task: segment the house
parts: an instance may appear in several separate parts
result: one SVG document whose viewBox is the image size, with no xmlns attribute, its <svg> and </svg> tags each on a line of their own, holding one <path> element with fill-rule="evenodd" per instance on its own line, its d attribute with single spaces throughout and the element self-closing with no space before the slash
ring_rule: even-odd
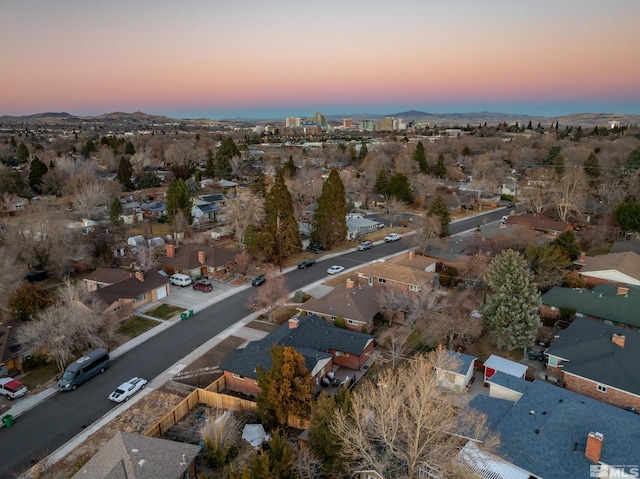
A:
<svg viewBox="0 0 640 479">
<path fill-rule="evenodd" d="M 374 337 L 369 335 L 336 327 L 317 315 L 311 314 L 292 318 L 259 341 L 250 342 L 243 348 L 232 351 L 219 367 L 224 373 L 226 387 L 231 390 L 254 396 L 259 392 L 257 381 L 257 366 L 269 371 L 272 364 L 270 350 L 273 344 L 292 347 L 304 357 L 306 366 L 310 373 L 310 381 L 315 382 L 315 392 L 319 391 L 319 382 L 328 373 L 333 371 L 333 366 L 340 366 L 359 372 L 367 362 L 374 347 Z"/>
<path fill-rule="evenodd" d="M 538 213 L 523 213 L 525 214 L 513 215 L 509 215 L 505 222 L 508 225 L 517 225 L 525 227 L 554 236 L 557 236 L 564 232 L 572 230 L 573 228 L 571 224 L 566 222 L 554 219 Z"/>
<path fill-rule="evenodd" d="M 474 365 L 477 357 L 449 350 L 444 351 L 446 359 L 442 365 L 436 365 L 436 379 L 438 388 L 450 390 L 459 392 L 464 391 L 469 384 L 474 373 Z"/>
<path fill-rule="evenodd" d="M 107 305 L 106 310 L 114 313 L 117 317 L 122 318 L 130 316 L 133 312 L 134 308 L 163 299 L 170 294 L 170 283 L 168 278 L 155 271 L 151 270 L 146 272 L 136 272 L 135 275 L 107 286 L 101 287 L 96 287 L 100 283 L 96 282 L 96 286 L 95 294 Z"/>
<path fill-rule="evenodd" d="M 196 221 L 201 222 L 216 221 L 216 213 L 220 212 L 220 207 L 218 205 L 199 199 L 194 199 L 191 211 L 195 223 Z"/>
<path fill-rule="evenodd" d="M 380 309 L 376 300 L 376 290 L 369 288 L 355 287 L 355 281 L 347 279 L 345 286 L 337 286 L 324 296 L 320 298 L 311 298 L 300 306 L 297 310 L 315 314 L 331 322 L 340 317 L 344 319 L 348 329 L 356 331 L 370 331 L 373 327 L 373 319 Z"/>
<path fill-rule="evenodd" d="M 11 320 L 0 324 L 0 377 L 5 376 L 15 376 L 23 371 L 21 355 L 22 347 L 16 339 L 16 333 L 23 323 L 17 320 Z"/>
<path fill-rule="evenodd" d="M 484 382 L 485 386 L 488 386 L 488 381 L 496 372 L 502 372 L 511 376 L 524 379 L 528 367 L 527 366 L 514 361 L 509 360 L 496 355 L 491 355 L 484 363 Z"/>
<path fill-rule="evenodd" d="M 198 244 L 185 244 L 180 246 L 176 246 L 172 244 L 166 244 L 166 258 L 160 258 L 164 271 L 171 275 L 175 273 L 187 274 L 193 277 L 206 276 L 212 277 L 223 274 L 229 270 L 234 264 L 236 253 L 230 251 L 225 249 Z"/>
<path fill-rule="evenodd" d="M 601 322 L 577 317 L 568 328 L 559 331 L 557 340 L 544 352 L 548 358 L 547 375 L 558 379 L 567 389 L 619 407 L 634 407 L 640 410 L 640 371 L 637 366 L 640 362 L 640 332 Z"/>
<path fill-rule="evenodd" d="M 142 210 L 140 204 L 136 202 L 126 202 L 122 205 L 123 207 L 123 211 L 119 217 L 121 222 L 126 225 L 129 225 L 138 223 L 143 222 L 144 218 Z"/>
<path fill-rule="evenodd" d="M 78 479 L 196 479 L 195 457 L 200 453 L 202 446 L 156 438 L 125 432 L 116 432 L 110 440 L 101 446 L 97 453 L 88 460 L 72 478 Z"/>
<path fill-rule="evenodd" d="M 586 317 L 629 328 L 635 330 L 640 330 L 640 317 L 638 313 L 640 309 L 640 287 L 632 286 L 625 287 L 609 284 L 598 284 L 591 290 L 583 288 L 574 288 L 554 287 L 542 295 L 541 302 L 540 315 L 545 322 L 549 323 L 562 319 L 563 312 L 572 313 L 577 317 Z"/>
<path fill-rule="evenodd" d="M 150 218 L 157 219 L 167 216 L 167 212 L 166 203 L 159 201 L 151 203 L 142 203 L 141 207 L 143 215 Z"/>
<path fill-rule="evenodd" d="M 397 287 L 405 290 L 417 292 L 427 288 L 433 288 L 434 279 L 438 276 L 435 272 L 437 263 L 434 259 L 419 255 L 416 255 L 414 250 L 383 261 L 377 261 L 357 270 L 358 280 L 358 285 L 371 287 L 390 286 Z"/>
<path fill-rule="evenodd" d="M 130 194 L 129 197 L 131 200 L 143 203 L 164 202 L 168 189 L 168 185 L 163 186 L 152 188 L 147 188 L 136 191 Z"/>
<path fill-rule="evenodd" d="M 347 231 L 347 240 L 354 240 L 361 237 L 366 234 L 377 231 L 378 227 L 378 221 L 374 221 L 363 217 L 358 217 L 351 215 L 347 215 L 346 219 Z"/>
<path fill-rule="evenodd" d="M 384 208 L 386 205 L 386 199 L 383 195 L 379 194 L 371 194 L 367 196 L 366 203 L 369 207 L 376 208 Z"/>
<path fill-rule="evenodd" d="M 97 268 L 89 273 L 83 280 L 83 282 L 88 291 L 95 291 L 97 290 L 131 278 L 133 273 L 120 268 Z"/>
<path fill-rule="evenodd" d="M 208 203 L 214 204 L 220 207 L 226 206 L 226 196 L 222 193 L 211 193 L 204 195 L 198 195 L 198 199 Z"/>
<path fill-rule="evenodd" d="M 640 417 L 631 413 L 542 381 L 537 380 L 526 384 L 526 388 L 514 401 L 479 394 L 471 400 L 468 407 L 486 415 L 488 428 L 500 437 L 499 444 L 493 454 L 481 452 L 470 441 L 458 454 L 457 461 L 475 473 L 475 477 L 486 479 L 573 479 L 587 477 L 626 477 L 621 475 L 615 476 L 593 475 L 589 472 L 610 467 L 637 464 L 640 435 Z"/>
<path fill-rule="evenodd" d="M 640 255 L 631 251 L 626 252 L 612 253 L 590 257 L 582 253 L 575 264 L 580 266 L 579 274 L 586 283 L 589 288 L 597 284 L 607 283 L 612 284 L 640 286 Z"/>
</svg>

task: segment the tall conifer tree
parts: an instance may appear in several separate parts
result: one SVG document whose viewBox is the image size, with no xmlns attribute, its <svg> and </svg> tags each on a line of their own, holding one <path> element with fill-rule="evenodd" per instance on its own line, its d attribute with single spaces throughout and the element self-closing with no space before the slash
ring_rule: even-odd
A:
<svg viewBox="0 0 640 479">
<path fill-rule="evenodd" d="M 314 215 L 312 237 L 314 241 L 322 245 L 327 249 L 331 249 L 335 245 L 345 241 L 347 236 L 346 216 L 347 212 L 345 189 L 337 170 L 333 169 L 330 173 L 323 185 L 322 192 L 318 200 L 318 205 Z"/>
<path fill-rule="evenodd" d="M 283 258 L 299 253 L 302 247 L 298 225 L 294 215 L 293 202 L 284 180 L 283 170 L 279 170 L 276 176 L 274 185 L 266 195 L 265 208 L 267 224 L 263 232 L 261 244 L 263 248 L 263 253 L 267 261 L 275 261 L 277 265 L 281 267 Z"/>
</svg>

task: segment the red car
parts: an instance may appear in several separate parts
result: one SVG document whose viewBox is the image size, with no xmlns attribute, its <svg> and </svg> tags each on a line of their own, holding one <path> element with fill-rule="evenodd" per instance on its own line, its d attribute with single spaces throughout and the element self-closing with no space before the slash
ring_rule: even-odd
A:
<svg viewBox="0 0 640 479">
<path fill-rule="evenodd" d="M 202 279 L 204 280 L 200 280 L 193 284 L 193 289 L 196 290 L 200 290 L 204 292 L 211 292 L 213 289 L 213 285 L 210 280 Z"/>
</svg>

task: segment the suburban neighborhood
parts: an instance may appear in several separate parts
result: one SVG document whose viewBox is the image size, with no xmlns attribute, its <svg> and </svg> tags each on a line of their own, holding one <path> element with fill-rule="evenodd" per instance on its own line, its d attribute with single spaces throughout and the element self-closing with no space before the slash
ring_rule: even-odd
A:
<svg viewBox="0 0 640 479">
<path fill-rule="evenodd" d="M 0 117 L 2 279 L 0 287 L 0 440 L 8 446 L 0 464 L 0 478 L 270 478 L 564 479 L 588 477 L 636 477 L 640 468 L 640 235 L 640 129 L 638 125 L 520 122 L 436 125 L 419 118 L 336 119 L 317 112 L 307 117 L 260 123 L 173 120 L 141 114 L 87 118 L 47 117 L 23 119 Z M 58 430 L 42 447 L 28 444 L 39 428 L 29 420 L 54 402 L 83 414 L 80 430 Z M 74 401 L 120 385 L 119 401 Z M 72 381 L 72 390 L 59 393 L 62 378 Z M 98 365 L 91 353 L 98 350 L 109 353 Z"/>
</svg>

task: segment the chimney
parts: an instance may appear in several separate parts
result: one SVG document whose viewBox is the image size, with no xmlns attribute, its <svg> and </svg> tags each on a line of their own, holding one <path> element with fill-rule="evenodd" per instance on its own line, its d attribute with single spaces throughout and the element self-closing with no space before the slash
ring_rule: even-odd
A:
<svg viewBox="0 0 640 479">
<path fill-rule="evenodd" d="M 416 251 L 413 250 L 409 251 L 409 258 L 410 260 L 414 260 L 415 258 L 415 252 Z"/>
<path fill-rule="evenodd" d="M 629 292 L 629 288 L 620 286 L 618 286 L 616 295 L 627 295 Z"/>
<path fill-rule="evenodd" d="M 144 273 L 141 271 L 136 271 L 135 274 L 136 279 L 137 279 L 142 282 L 144 282 Z"/>
<path fill-rule="evenodd" d="M 205 263 L 205 255 L 204 251 L 198 251 L 198 262 L 202 265 L 206 264 Z"/>
<path fill-rule="evenodd" d="M 585 261 L 586 257 L 586 253 L 584 252 L 580 252 L 579 261 L 579 262 L 583 263 Z"/>
<path fill-rule="evenodd" d="M 603 434 L 598 432 L 590 432 L 587 438 L 587 442 L 585 450 L 585 456 L 592 461 L 596 463 L 599 463 L 603 445 Z"/>
<path fill-rule="evenodd" d="M 352 279 L 348 278 L 346 281 L 346 289 L 350 289 L 354 288 L 355 284 L 355 283 Z"/>
<path fill-rule="evenodd" d="M 289 319 L 288 322 L 289 329 L 294 329 L 298 328 L 299 322 L 298 318 L 297 317 L 293 317 Z"/>
<path fill-rule="evenodd" d="M 175 257 L 175 245 L 169 244 L 167 244 L 166 247 L 166 256 L 169 258 L 171 258 Z"/>
<path fill-rule="evenodd" d="M 622 348 L 624 348 L 625 344 L 625 339 L 626 339 L 625 335 L 614 333 L 612 337 L 612 342 L 618 346 Z"/>
</svg>

